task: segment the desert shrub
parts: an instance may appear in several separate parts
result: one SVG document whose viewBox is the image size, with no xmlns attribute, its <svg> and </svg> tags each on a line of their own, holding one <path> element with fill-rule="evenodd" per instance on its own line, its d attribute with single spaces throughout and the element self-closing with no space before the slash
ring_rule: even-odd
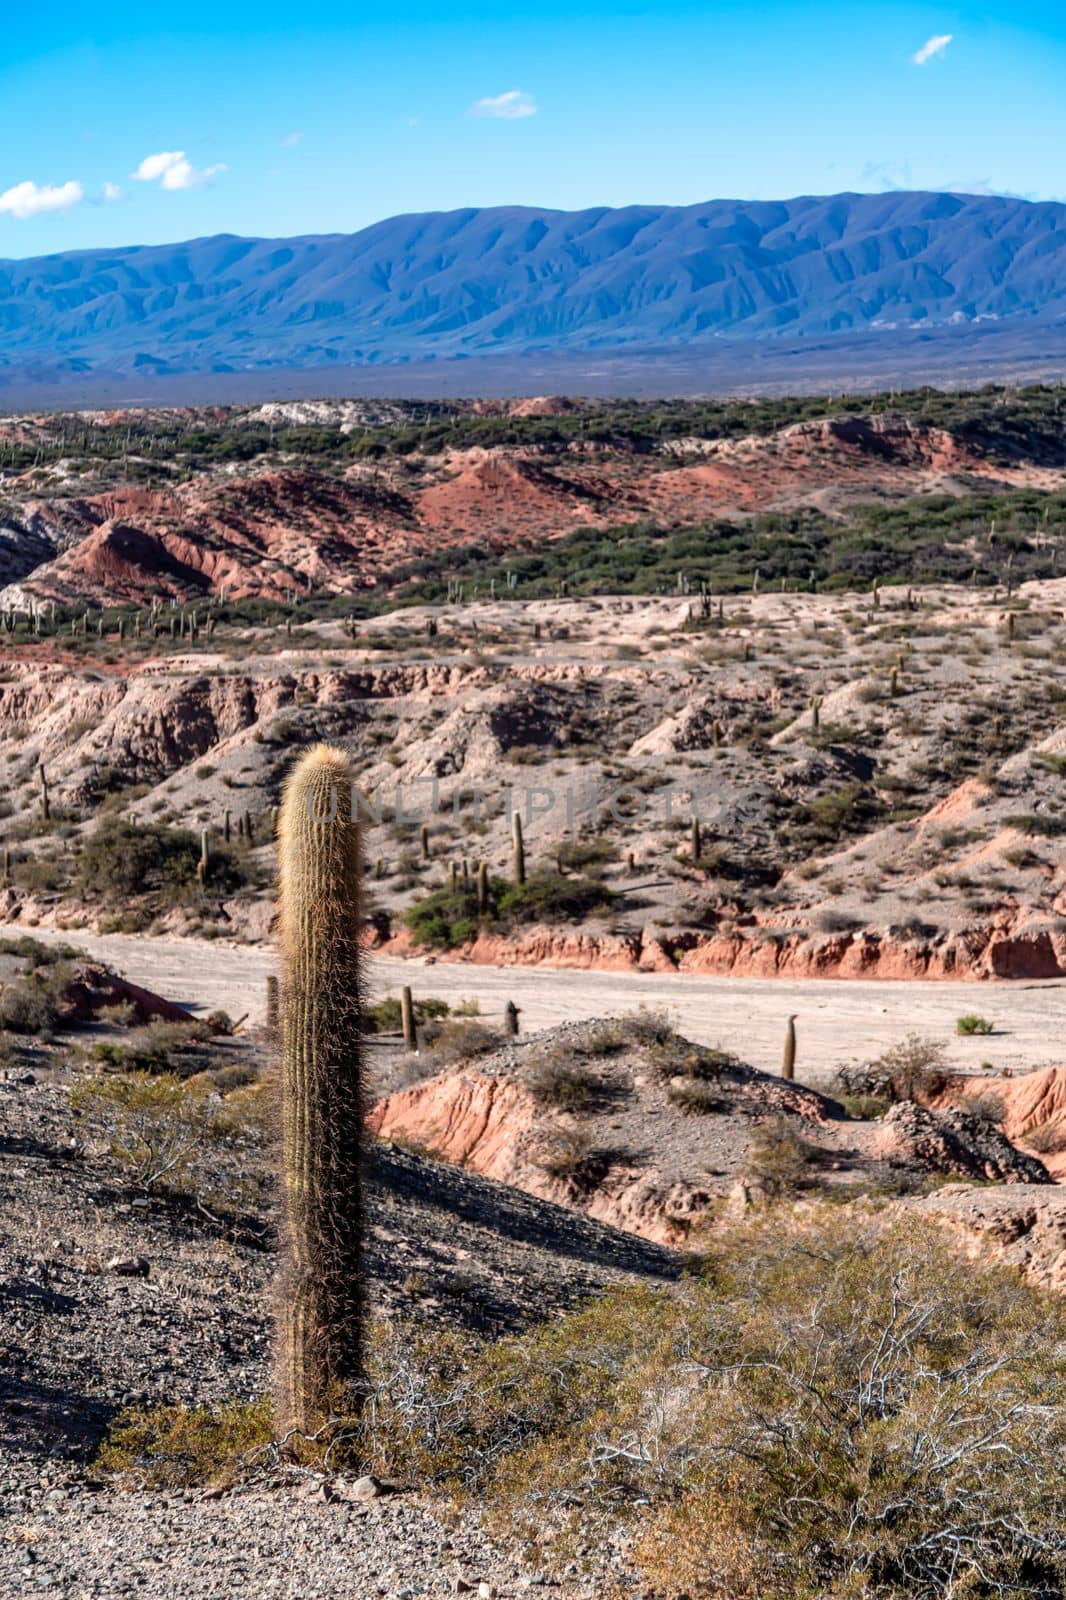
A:
<svg viewBox="0 0 1066 1600">
<path fill-rule="evenodd" d="M 108 1026 L 126 1029 L 134 1026 L 137 1014 L 136 1008 L 130 1001 L 121 1001 L 112 1004 L 103 1006 L 97 1011 L 96 1016 L 98 1021 Z"/>
<path fill-rule="evenodd" d="M 548 1052 L 524 1073 L 522 1081 L 538 1104 L 570 1110 L 588 1109 L 604 1099 L 609 1093 L 611 1088 L 599 1074 L 578 1061 L 568 1058 L 564 1052 Z"/>
<path fill-rule="evenodd" d="M 937 1600 L 998 1595 L 1053 1600 L 1066 1578 L 1066 1483 L 1059 1468 L 1066 1437 L 1066 1313 L 1007 1271 L 963 1258 L 933 1226 L 862 1212 L 843 1230 L 837 1213 L 798 1217 L 777 1211 L 717 1237 L 702 1273 L 672 1289 L 618 1288 L 576 1314 L 477 1350 L 458 1337 L 380 1330 L 369 1363 L 374 1420 L 353 1427 L 353 1446 L 361 1467 L 459 1487 L 477 1498 L 492 1521 L 526 1538 L 538 1552 L 571 1528 L 582 1541 L 624 1528 L 636 1580 L 665 1600 L 704 1594 L 717 1600 L 876 1600 Z"/>
<path fill-rule="evenodd" d="M 203 1042 L 213 1031 L 207 1022 L 174 1023 L 158 1020 L 132 1030 L 122 1041 L 99 1041 L 92 1045 L 88 1053 L 91 1061 L 114 1070 L 150 1073 L 164 1073 L 172 1071 L 182 1076 L 183 1056 L 196 1045 Z M 189 1064 L 187 1070 L 194 1070 Z"/>
<path fill-rule="evenodd" d="M 963 1111 L 990 1125 L 998 1127 L 1002 1124 L 1005 1114 L 1005 1105 L 1003 1097 L 990 1091 L 972 1096 L 967 1096 L 962 1106 Z"/>
<path fill-rule="evenodd" d="M 76 1114 L 85 1115 L 107 1132 L 111 1156 L 130 1168 L 135 1182 L 148 1192 L 162 1185 L 177 1188 L 194 1158 L 208 1138 L 212 1109 L 202 1089 L 189 1087 L 173 1074 L 138 1071 L 119 1076 L 82 1080 L 72 1089 L 71 1104 Z"/>
<path fill-rule="evenodd" d="M 650 1064 L 656 1077 L 663 1081 L 679 1077 L 706 1083 L 715 1083 L 725 1076 L 743 1070 L 743 1065 L 735 1055 L 717 1048 L 695 1045 L 673 1033 L 669 1039 L 649 1050 Z"/>
<path fill-rule="evenodd" d="M 33 973 L 4 985 L 0 992 L 0 1027 L 14 1033 L 51 1036 L 59 1025 L 66 991 L 66 976 L 64 967 L 56 967 L 45 973 Z"/>
<path fill-rule="evenodd" d="M 117 816 L 103 816 L 84 844 L 80 859 L 79 886 L 82 892 L 112 901 L 143 893 L 148 890 L 163 894 L 165 898 L 180 898 L 196 888 L 196 870 L 200 855 L 200 839 L 193 832 L 152 823 L 133 825 Z M 236 854 L 229 847 L 215 843 L 210 852 L 207 882 L 212 889 L 224 893 L 234 892 L 246 879 Z"/>
<path fill-rule="evenodd" d="M 610 890 L 588 878 L 565 877 L 556 872 L 543 871 L 530 875 L 522 886 L 496 877 L 489 881 L 489 909 L 482 915 L 478 910 L 476 885 L 459 883 L 453 888 L 449 883 L 410 905 L 404 919 L 416 946 L 451 948 L 475 939 L 482 924 L 517 924 L 540 921 L 555 922 L 579 919 L 609 910 L 615 898 Z"/>
<path fill-rule="evenodd" d="M 499 918 L 516 923 L 573 921 L 609 912 L 618 897 L 600 883 L 590 878 L 565 876 L 549 870 L 541 870 L 530 875 L 524 884 L 508 883 L 500 891 L 496 900 Z"/>
<path fill-rule="evenodd" d="M 401 1002 L 396 997 L 387 997 L 364 1009 L 364 1023 L 366 1032 L 373 1034 L 393 1033 L 402 1029 Z M 416 1022 L 438 1021 L 449 1016 L 451 1009 L 448 1003 L 440 999 L 429 997 L 413 1000 Z"/>
<path fill-rule="evenodd" d="M 671 1018 L 665 1010 L 650 1008 L 642 1005 L 635 1011 L 626 1015 L 624 1020 L 626 1033 L 630 1040 L 635 1044 L 647 1047 L 667 1044 L 677 1037 Z"/>
<path fill-rule="evenodd" d="M 950 1070 L 944 1043 L 917 1033 L 911 1033 L 872 1062 L 853 1068 L 841 1068 L 836 1075 L 836 1088 L 845 1094 L 868 1095 L 893 1103 L 898 1101 L 926 1099 L 939 1093 L 949 1082 Z"/>
<path fill-rule="evenodd" d="M 956 1033 L 961 1036 L 983 1036 L 992 1034 L 994 1030 L 993 1024 L 981 1016 L 973 1014 L 958 1017 L 956 1024 Z"/>
<path fill-rule="evenodd" d="M 260 1142 L 265 1134 L 261 1099 L 254 1084 L 236 1090 L 223 1102 L 210 1073 L 183 1080 L 171 1072 L 132 1072 L 80 1079 L 71 1090 L 71 1108 L 105 1144 L 111 1156 L 129 1170 L 133 1182 L 146 1192 L 164 1191 L 179 1194 L 206 1194 L 210 1199 L 220 1184 L 222 1202 L 230 1204 L 244 1186 L 257 1193 L 259 1178 L 235 1186 L 232 1175 L 219 1169 L 219 1156 L 239 1146 Z"/>
<path fill-rule="evenodd" d="M 466 943 L 476 938 L 479 928 L 479 913 L 475 886 L 459 883 L 453 888 L 447 885 L 418 900 L 407 909 L 404 919 L 416 946 L 449 948 Z M 490 893 L 494 900 L 503 886 L 502 880 L 491 880 Z"/>
<path fill-rule="evenodd" d="M 543 1138 L 537 1157 L 537 1165 L 550 1176 L 565 1182 L 574 1198 L 586 1194 L 597 1188 L 621 1153 L 597 1146 L 585 1128 L 563 1125 L 550 1130 Z"/>
<path fill-rule="evenodd" d="M 1066 1126 L 1060 1121 L 1049 1119 L 1030 1129 L 1020 1137 L 1020 1142 L 1040 1155 L 1058 1153 L 1066 1149 Z"/>
<path fill-rule="evenodd" d="M 685 1114 L 694 1115 L 702 1115 L 718 1113 L 728 1110 L 729 1102 L 708 1083 L 697 1079 L 687 1078 L 674 1081 L 668 1086 L 667 1093 L 669 1101 Z"/>
<path fill-rule="evenodd" d="M 231 1483 L 243 1463 L 270 1444 L 274 1433 L 272 1406 L 268 1399 L 260 1398 L 249 1402 L 231 1401 L 216 1407 L 163 1406 L 148 1410 L 128 1409 L 117 1414 L 98 1453 L 95 1465 L 108 1474 L 133 1477 L 137 1482 L 151 1488 L 180 1488 L 209 1483 Z"/>
<path fill-rule="evenodd" d="M 1010 815 L 1003 819 L 1005 826 L 1013 828 L 1025 834 L 1051 838 L 1062 836 L 1066 831 L 1066 818 L 1060 814 L 1027 813 Z"/>
<path fill-rule="evenodd" d="M 812 1186 L 816 1179 L 816 1168 L 822 1157 L 821 1150 L 809 1142 L 782 1116 L 757 1125 L 752 1131 L 746 1176 L 760 1187 L 764 1193 L 774 1198 L 787 1196 Z"/>
<path fill-rule="evenodd" d="M 85 952 L 64 942 L 47 944 L 29 935 L 18 935 L 0 939 L 0 954 L 20 957 L 26 964 L 26 971 L 79 959 L 86 959 Z"/>
<path fill-rule="evenodd" d="M 427 1026 L 424 1038 L 435 1067 L 439 1070 L 455 1062 L 473 1058 L 491 1052 L 500 1046 L 502 1040 L 500 1035 L 480 1022 L 465 1018 L 448 1019 L 437 1031 Z"/>
<path fill-rule="evenodd" d="M 855 1120 L 875 1120 L 881 1117 L 888 1108 L 890 1102 L 871 1095 L 853 1095 L 842 1093 L 837 1097 L 847 1116 Z"/>
<path fill-rule="evenodd" d="M 568 840 L 561 843 L 555 852 L 556 858 L 561 867 L 588 875 L 595 875 L 615 860 L 616 849 L 607 839 L 593 838 L 585 840 Z"/>
</svg>

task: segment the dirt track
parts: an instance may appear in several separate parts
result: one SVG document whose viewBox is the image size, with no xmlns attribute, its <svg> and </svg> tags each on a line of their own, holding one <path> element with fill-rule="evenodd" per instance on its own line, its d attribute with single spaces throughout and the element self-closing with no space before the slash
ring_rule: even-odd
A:
<svg viewBox="0 0 1066 1600">
<path fill-rule="evenodd" d="M 499 1015 L 507 998 L 521 1006 L 523 1030 L 645 1006 L 672 1011 L 680 1030 L 698 1042 L 723 1045 L 762 1069 L 777 1070 L 788 1013 L 797 1013 L 800 1076 L 820 1076 L 842 1062 L 868 1059 L 909 1032 L 919 1031 L 949 1042 L 952 1057 L 960 1064 L 1023 1068 L 1060 1064 L 1066 1056 L 1066 981 L 990 984 L 746 979 L 490 967 L 372 957 L 371 980 L 374 995 L 393 993 L 408 982 L 416 994 L 439 996 L 448 1000 L 476 999 L 487 1019 Z M 0 929 L 6 937 L 28 932 L 44 941 L 66 940 L 109 962 L 132 980 L 202 1013 L 221 1007 L 236 1019 L 247 1013 L 252 1023 L 263 1020 L 266 976 L 273 968 L 273 954 L 265 949 L 186 939 L 152 939 L 121 935 L 66 934 L 11 926 Z M 997 1029 L 990 1037 L 958 1038 L 955 1019 L 971 1012 L 987 1017 Z"/>
</svg>

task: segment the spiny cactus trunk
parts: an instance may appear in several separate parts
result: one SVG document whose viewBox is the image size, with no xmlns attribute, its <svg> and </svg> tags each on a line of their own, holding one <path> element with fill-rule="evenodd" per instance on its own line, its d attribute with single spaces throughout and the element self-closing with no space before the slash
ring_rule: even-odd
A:
<svg viewBox="0 0 1066 1600">
<path fill-rule="evenodd" d="M 364 1325 L 361 1154 L 362 1129 L 361 1044 L 363 1001 L 361 982 L 359 829 L 352 808 L 352 775 L 345 755 L 322 745 L 303 757 L 286 784 L 279 829 L 279 936 L 283 973 L 281 1105 L 285 1244 L 279 1315 L 277 1410 L 281 1430 L 313 1431 L 336 1412 L 352 1407 L 361 1370 Z"/>
</svg>

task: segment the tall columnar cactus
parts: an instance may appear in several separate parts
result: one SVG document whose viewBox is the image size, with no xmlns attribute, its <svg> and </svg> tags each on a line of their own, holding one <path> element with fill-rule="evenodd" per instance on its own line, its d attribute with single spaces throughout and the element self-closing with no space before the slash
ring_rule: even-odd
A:
<svg viewBox="0 0 1066 1600">
<path fill-rule="evenodd" d="M 702 841 L 700 824 L 698 816 L 693 815 L 691 819 L 690 836 L 690 854 L 693 862 L 698 862 L 702 855 Z"/>
<path fill-rule="evenodd" d="M 331 1415 L 352 1405 L 361 1369 L 364 1334 L 361 1039 L 364 1007 L 359 936 L 361 867 L 358 816 L 352 805 L 352 774 L 344 753 L 321 745 L 303 756 L 286 783 L 279 830 L 279 940 L 282 965 L 281 1108 L 285 1248 L 278 1322 L 277 1413 L 281 1430 L 314 1431 Z"/>
<path fill-rule="evenodd" d="M 526 881 L 526 866 L 523 830 L 521 817 L 516 811 L 512 819 L 512 837 L 514 872 L 515 882 L 519 885 L 524 885 Z"/>
<path fill-rule="evenodd" d="M 782 1068 L 782 1078 L 789 1081 L 793 1081 L 795 1074 L 796 1050 L 796 1031 L 795 1026 L 796 1014 L 788 1016 Z"/>
<path fill-rule="evenodd" d="M 479 916 L 487 915 L 489 906 L 489 880 L 487 864 L 483 861 L 478 865 L 476 877 L 477 907 Z"/>
<path fill-rule="evenodd" d="M 49 821 L 51 816 L 50 805 L 50 797 L 46 773 L 43 763 L 39 767 L 39 775 L 41 794 L 41 816 L 44 821 Z"/>
</svg>

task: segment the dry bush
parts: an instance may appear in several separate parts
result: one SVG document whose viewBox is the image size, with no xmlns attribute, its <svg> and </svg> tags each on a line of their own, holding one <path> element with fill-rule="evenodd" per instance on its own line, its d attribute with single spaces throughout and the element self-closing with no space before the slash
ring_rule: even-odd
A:
<svg viewBox="0 0 1066 1600">
<path fill-rule="evenodd" d="M 530 1565 L 589 1545 L 625 1551 L 625 1590 L 668 1600 L 1060 1600 L 1066 1580 L 1066 1310 L 1059 1299 L 1041 1296 L 1012 1271 L 965 1257 L 927 1220 L 853 1208 L 846 1230 L 836 1209 L 808 1205 L 801 1214 L 778 1208 L 716 1237 L 700 1268 L 675 1286 L 615 1288 L 577 1313 L 486 1345 L 458 1332 L 379 1324 L 370 1340 L 365 1398 L 358 1417 L 339 1421 L 316 1446 L 333 1463 L 475 1498 L 493 1530 L 521 1542 Z M 162 1487 L 224 1478 L 263 1456 L 270 1412 L 242 1404 L 214 1412 L 171 1407 L 119 1417 L 102 1455 L 103 1465 Z"/>
<path fill-rule="evenodd" d="M 564 1052 L 556 1050 L 546 1054 L 524 1073 L 522 1081 L 539 1105 L 571 1110 L 588 1109 L 604 1100 L 611 1088 L 600 1075 L 579 1062 L 568 1058 Z"/>
<path fill-rule="evenodd" d="M 1050 1119 L 1033 1127 L 1020 1137 L 1020 1142 L 1038 1154 L 1055 1154 L 1066 1149 L 1066 1126 L 1060 1121 Z"/>
</svg>

